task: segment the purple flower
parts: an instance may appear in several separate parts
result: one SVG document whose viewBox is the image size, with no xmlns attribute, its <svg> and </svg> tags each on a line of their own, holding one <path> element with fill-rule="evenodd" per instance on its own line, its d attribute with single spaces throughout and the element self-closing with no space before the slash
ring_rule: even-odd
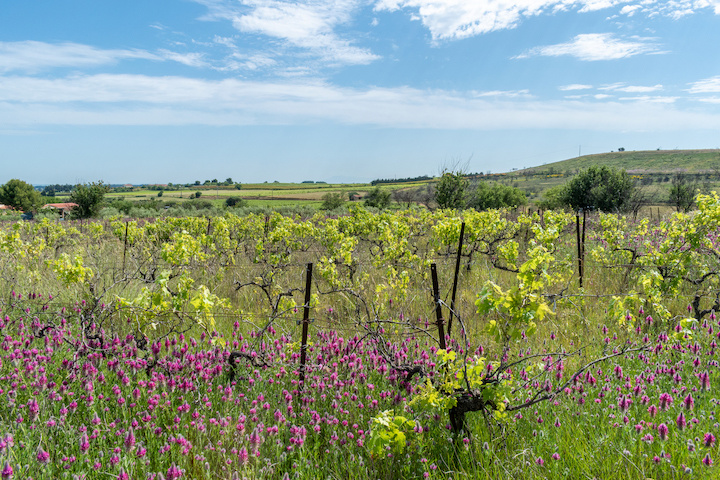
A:
<svg viewBox="0 0 720 480">
<path fill-rule="evenodd" d="M 683 400 L 684 407 L 688 410 L 692 410 L 694 406 L 694 400 L 691 394 L 688 394 Z"/>
<path fill-rule="evenodd" d="M 168 469 L 166 474 L 166 478 L 169 480 L 173 480 L 182 477 L 183 473 L 183 471 L 173 463 Z"/>
<path fill-rule="evenodd" d="M 85 453 L 89 450 L 90 446 L 89 440 L 87 434 L 85 433 L 81 436 L 80 440 L 79 445 L 81 452 Z"/>
<path fill-rule="evenodd" d="M 713 446 L 716 440 L 715 436 L 714 435 L 710 433 L 706 433 L 704 436 L 704 445 L 709 448 Z"/>
<path fill-rule="evenodd" d="M 43 464 L 47 464 L 49 460 L 50 456 L 50 454 L 42 449 L 42 447 L 41 446 L 38 450 L 36 458 L 39 463 Z"/>
<path fill-rule="evenodd" d="M 672 396 L 667 393 L 664 393 L 660 395 L 659 400 L 659 405 L 661 410 L 665 410 L 673 403 L 673 399 Z"/>
<path fill-rule="evenodd" d="M 540 457 L 538 457 L 535 462 L 537 465 L 542 466 L 544 465 L 544 460 Z"/>
<path fill-rule="evenodd" d="M 669 430 L 666 424 L 665 423 L 661 423 L 657 428 L 658 433 L 660 440 L 664 441 L 667 440 L 668 436 Z"/>
<path fill-rule="evenodd" d="M 249 455 L 247 449 L 243 446 L 238 453 L 238 458 L 241 465 L 246 465 L 248 461 Z"/>
<path fill-rule="evenodd" d="M 710 466 L 713 464 L 713 461 L 708 452 L 703 459 L 702 462 L 705 465 L 709 467 Z"/>
<path fill-rule="evenodd" d="M 135 445 L 136 441 L 132 427 L 128 430 L 128 431 L 124 439 L 124 445 L 126 449 L 126 450 L 131 451 Z"/>
<path fill-rule="evenodd" d="M 683 412 L 681 411 L 676 420 L 676 424 L 678 428 L 682 431 L 685 427 L 687 422 Z"/>
<path fill-rule="evenodd" d="M 0 478 L 1 476 L 2 480 L 7 480 L 11 479 L 13 474 L 13 470 L 11 466 L 7 460 L 4 465 L 4 467 L 0 473 Z"/>
<path fill-rule="evenodd" d="M 706 369 L 706 371 L 700 374 L 699 376 L 701 384 L 701 389 L 705 391 L 709 390 L 710 388 L 710 379 L 708 371 Z"/>
</svg>

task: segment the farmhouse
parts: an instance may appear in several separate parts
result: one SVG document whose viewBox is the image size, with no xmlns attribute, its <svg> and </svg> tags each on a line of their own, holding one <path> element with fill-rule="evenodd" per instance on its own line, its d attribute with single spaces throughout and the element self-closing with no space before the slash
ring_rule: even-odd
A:
<svg viewBox="0 0 720 480">
<path fill-rule="evenodd" d="M 66 214 L 67 214 L 74 208 L 78 206 L 78 204 L 70 202 L 65 203 L 60 203 L 46 204 L 41 208 L 46 209 L 55 209 L 60 210 L 61 218 L 65 218 Z"/>
</svg>

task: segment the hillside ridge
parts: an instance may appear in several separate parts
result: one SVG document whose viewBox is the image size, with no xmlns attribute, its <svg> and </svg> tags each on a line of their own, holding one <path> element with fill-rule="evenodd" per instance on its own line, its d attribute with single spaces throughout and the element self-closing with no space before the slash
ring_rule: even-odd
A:
<svg viewBox="0 0 720 480">
<path fill-rule="evenodd" d="M 591 154 L 520 170 L 512 173 L 554 172 L 552 173 L 574 172 L 585 169 L 593 165 L 605 165 L 616 168 L 622 168 L 631 173 L 716 173 L 720 171 L 720 149 L 694 149 L 690 150 L 660 150 L 638 151 L 619 151 L 596 154 Z"/>
</svg>

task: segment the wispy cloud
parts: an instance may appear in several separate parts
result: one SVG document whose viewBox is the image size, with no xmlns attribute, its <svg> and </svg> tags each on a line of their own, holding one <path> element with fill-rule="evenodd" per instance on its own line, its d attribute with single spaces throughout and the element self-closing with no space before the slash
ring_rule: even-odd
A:
<svg viewBox="0 0 720 480">
<path fill-rule="evenodd" d="M 544 14 L 554 14 L 560 11 L 575 10 L 581 13 L 591 12 L 615 8 L 618 15 L 631 16 L 637 14 L 645 14 L 651 16 L 660 15 L 676 18 L 695 13 L 701 10 L 712 9 L 716 14 L 720 14 L 720 0 L 531 0 L 504 1 L 499 0 L 377 0 L 375 6 L 376 10 L 396 11 L 403 9 L 410 10 L 412 18 L 418 18 L 430 31 L 434 40 L 465 38 L 494 31 L 515 28 L 525 19 Z"/>
<path fill-rule="evenodd" d="M 536 56 L 571 56 L 584 61 L 617 60 L 643 54 L 654 54 L 661 53 L 655 38 L 639 37 L 632 37 L 627 40 L 619 39 L 609 33 L 601 33 L 597 34 L 579 34 L 570 42 L 552 45 L 534 47 L 528 51 L 513 58 L 521 59 Z"/>
<path fill-rule="evenodd" d="M 338 64 L 368 64 L 380 58 L 368 49 L 356 46 L 352 41 L 341 37 L 337 32 L 338 28 L 352 21 L 353 15 L 365 2 L 361 0 L 313 0 L 293 2 L 280 0 L 245 0 L 240 3 L 228 0 L 194 0 L 208 7 L 209 11 L 206 19 L 230 21 L 239 32 L 270 37 L 282 46 L 301 49 L 326 62 Z"/>
<path fill-rule="evenodd" d="M 697 82 L 690 84 L 689 92 L 693 94 L 716 93 L 720 93 L 720 76 L 716 76 L 707 79 L 701 80 Z"/>
<path fill-rule="evenodd" d="M 649 93 L 663 90 L 664 86 L 659 84 L 652 86 L 647 86 L 627 85 L 623 83 L 616 83 L 614 84 L 606 85 L 599 87 L 599 90 L 629 93 Z"/>
<path fill-rule="evenodd" d="M 120 60 L 129 59 L 159 60 L 160 56 L 141 50 L 105 50 L 86 45 L 74 43 L 67 43 L 53 44 L 36 41 L 22 41 L 18 42 L 0 42 L 0 72 L 20 71 L 34 73 L 44 70 L 61 67 L 92 67 L 116 63 Z"/>
<path fill-rule="evenodd" d="M 154 52 L 137 49 L 102 49 L 87 45 L 68 42 L 56 44 L 36 41 L 20 41 L 18 42 L 0 42 L 0 73 L 18 72 L 37 73 L 57 68 L 91 68 L 115 64 L 123 60 L 173 61 L 192 67 L 203 67 L 208 66 L 200 53 L 180 53 L 165 49 Z"/>
<path fill-rule="evenodd" d="M 478 98 L 528 98 L 532 97 L 529 90 L 525 89 L 520 90 L 498 90 L 475 92 L 471 92 L 471 96 Z"/>
<path fill-rule="evenodd" d="M 561 86 L 560 85 L 559 90 L 564 91 L 571 91 L 584 90 L 593 89 L 592 85 L 578 84 L 571 84 L 569 85 Z"/>
<path fill-rule="evenodd" d="M 567 128 L 600 131 L 629 131 L 693 129 L 720 129 L 720 114 L 674 108 L 669 99 L 635 97 L 621 102 L 608 100 L 609 95 L 599 94 L 586 100 L 541 101 L 522 94 L 516 97 L 489 92 L 487 96 L 478 96 L 476 92 L 456 92 L 410 88 L 342 88 L 319 81 L 255 82 L 230 79 L 215 81 L 177 77 L 153 77 L 141 75 L 110 75 L 106 74 L 49 79 L 16 76 L 0 78 L 0 128 L 15 129 L 33 125 L 63 124 L 124 125 L 305 125 L 325 122 L 350 125 L 369 125 L 393 128 L 454 129 L 474 130 Z"/>
</svg>

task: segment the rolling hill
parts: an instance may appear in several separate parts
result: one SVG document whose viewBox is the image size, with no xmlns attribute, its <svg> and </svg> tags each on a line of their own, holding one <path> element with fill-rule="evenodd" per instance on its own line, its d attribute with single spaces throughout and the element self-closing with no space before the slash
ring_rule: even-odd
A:
<svg viewBox="0 0 720 480">
<path fill-rule="evenodd" d="M 630 173 L 720 173 L 720 149 L 709 149 L 707 150 L 665 150 L 643 151 L 623 151 L 589 155 L 551 163 L 516 172 L 537 173 L 543 172 L 556 173 L 574 173 L 593 165 L 605 165 L 617 168 L 623 168 Z"/>
</svg>

